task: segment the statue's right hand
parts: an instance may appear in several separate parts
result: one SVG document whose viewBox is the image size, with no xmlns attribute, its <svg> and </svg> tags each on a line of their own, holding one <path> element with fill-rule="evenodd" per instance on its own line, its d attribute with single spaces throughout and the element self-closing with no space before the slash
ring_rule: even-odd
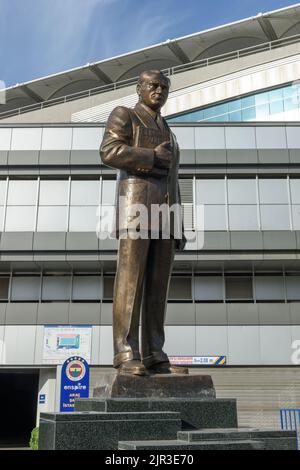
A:
<svg viewBox="0 0 300 470">
<path fill-rule="evenodd" d="M 154 149 L 155 153 L 155 158 L 154 165 L 158 167 L 159 168 L 169 169 L 171 165 L 172 155 L 171 146 L 169 141 L 165 141 L 159 145 Z"/>
</svg>

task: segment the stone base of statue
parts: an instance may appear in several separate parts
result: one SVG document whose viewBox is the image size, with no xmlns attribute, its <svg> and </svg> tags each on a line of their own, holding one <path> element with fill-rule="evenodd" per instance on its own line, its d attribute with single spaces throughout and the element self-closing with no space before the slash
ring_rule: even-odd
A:
<svg viewBox="0 0 300 470">
<path fill-rule="evenodd" d="M 97 385 L 93 392 L 93 396 L 99 398 L 168 398 L 172 397 L 206 399 L 215 399 L 216 395 L 211 376 L 207 375 L 169 374 L 160 374 L 146 375 L 142 376 L 125 374 L 114 372 L 110 374 L 103 374 L 98 380 Z"/>
<path fill-rule="evenodd" d="M 148 376 L 134 376 L 115 373 L 111 374 L 103 374 L 95 389 L 93 398 L 75 400 L 75 412 L 63 413 L 40 413 L 39 449 L 68 450 L 78 449 L 131 450 L 140 449 L 159 450 L 172 449 L 176 450 L 211 449 L 296 449 L 296 433 L 292 431 L 281 431 L 238 428 L 236 399 L 217 399 L 211 376 L 205 375 L 160 374 Z"/>
</svg>

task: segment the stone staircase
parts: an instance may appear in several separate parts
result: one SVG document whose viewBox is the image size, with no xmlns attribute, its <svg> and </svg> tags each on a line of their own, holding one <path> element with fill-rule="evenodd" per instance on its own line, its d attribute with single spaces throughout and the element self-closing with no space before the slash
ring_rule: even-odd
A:
<svg viewBox="0 0 300 470">
<path fill-rule="evenodd" d="M 296 449 L 296 432 L 246 428 L 238 428 L 236 399 L 218 399 L 210 376 L 200 375 L 160 374 L 148 377 L 131 376 L 119 374 L 110 375 L 105 374 L 95 389 L 93 398 L 75 400 L 75 413 L 40 413 L 39 450 L 46 450 L 200 450 L 255 450 Z"/>
<path fill-rule="evenodd" d="M 176 440 L 158 440 L 120 441 L 118 445 L 118 450 L 192 450 L 286 450 L 296 450 L 296 437 L 294 431 L 286 431 L 262 430 L 250 428 L 225 428 L 223 429 L 206 429 L 186 431 L 178 431 Z"/>
</svg>

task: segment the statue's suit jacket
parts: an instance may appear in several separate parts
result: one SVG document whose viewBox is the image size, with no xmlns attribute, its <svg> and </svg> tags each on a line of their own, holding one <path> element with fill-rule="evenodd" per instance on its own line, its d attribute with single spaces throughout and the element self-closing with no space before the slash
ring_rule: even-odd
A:
<svg viewBox="0 0 300 470">
<path fill-rule="evenodd" d="M 126 223 L 131 221 L 130 210 L 133 204 L 144 204 L 150 213 L 151 204 L 161 204 L 165 203 L 171 206 L 175 203 L 181 204 L 178 181 L 179 149 L 175 136 L 167 125 L 166 121 L 162 118 L 166 130 L 162 135 L 161 141 L 170 140 L 172 150 L 172 164 L 169 170 L 154 167 L 154 148 L 137 147 L 138 134 L 145 129 L 159 130 L 155 121 L 139 102 L 133 109 L 120 106 L 115 108 L 110 115 L 107 124 L 100 150 L 100 155 L 103 163 L 119 170 L 117 180 L 115 234 L 118 239 L 121 229 L 127 229 Z M 125 203 L 122 207 L 122 214 L 119 218 L 119 196 L 124 196 Z M 170 230 L 172 235 L 174 228 L 171 223 Z M 118 224 L 122 220 L 122 227 Z M 177 219 L 176 223 L 181 223 Z"/>
</svg>

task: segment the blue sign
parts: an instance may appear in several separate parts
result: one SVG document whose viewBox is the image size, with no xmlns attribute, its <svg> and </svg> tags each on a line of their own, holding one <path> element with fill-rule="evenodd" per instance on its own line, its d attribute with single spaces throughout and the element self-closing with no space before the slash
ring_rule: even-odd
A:
<svg viewBox="0 0 300 470">
<path fill-rule="evenodd" d="M 89 394 L 89 365 L 82 357 L 74 356 L 67 359 L 62 366 L 61 377 L 61 385 L 60 408 L 60 412 L 69 412 L 74 411 L 75 403 L 75 399 L 82 398 L 88 398 Z"/>
<path fill-rule="evenodd" d="M 39 397 L 39 404 L 45 404 L 46 402 L 46 395 L 44 394 L 40 394 Z"/>
</svg>

